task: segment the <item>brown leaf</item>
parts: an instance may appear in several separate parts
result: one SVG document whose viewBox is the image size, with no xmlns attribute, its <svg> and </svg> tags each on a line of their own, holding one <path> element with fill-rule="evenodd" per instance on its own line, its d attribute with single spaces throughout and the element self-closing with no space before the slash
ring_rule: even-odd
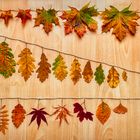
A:
<svg viewBox="0 0 140 140">
<path fill-rule="evenodd" d="M 127 113 L 127 108 L 125 107 L 120 103 L 117 107 L 113 109 L 114 112 L 119 114 L 123 114 Z"/>
<path fill-rule="evenodd" d="M 126 71 L 123 71 L 122 75 L 122 79 L 125 81 L 127 81 L 127 77 L 128 79 Z"/>
<path fill-rule="evenodd" d="M 12 121 L 16 128 L 18 128 L 24 120 L 25 118 L 25 116 L 26 112 L 21 104 L 17 104 L 13 110 L 12 111 Z"/>
<path fill-rule="evenodd" d="M 110 116 L 111 112 L 111 110 L 107 104 L 103 102 L 98 106 L 98 107 L 96 111 L 96 116 L 101 123 L 103 124 L 107 121 Z"/>
</svg>

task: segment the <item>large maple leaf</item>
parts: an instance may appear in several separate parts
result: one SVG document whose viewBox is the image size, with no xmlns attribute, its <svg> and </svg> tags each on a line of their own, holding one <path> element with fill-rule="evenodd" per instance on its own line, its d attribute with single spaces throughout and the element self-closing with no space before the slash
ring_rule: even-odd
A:
<svg viewBox="0 0 140 140">
<path fill-rule="evenodd" d="M 84 35 L 85 32 L 86 34 L 86 27 L 91 31 L 95 32 L 97 28 L 97 22 L 91 17 L 99 15 L 98 14 L 97 9 L 95 9 L 95 6 L 89 7 L 89 4 L 91 3 L 89 3 L 87 4 L 79 10 L 73 7 L 70 7 L 69 5 L 70 10 L 64 11 L 63 10 L 63 14 L 59 17 L 61 17 L 61 19 L 66 20 L 64 24 L 65 28 L 65 34 L 67 34 L 72 33 L 73 29 L 74 29 L 74 30 L 80 38 Z"/>
<path fill-rule="evenodd" d="M 129 10 L 130 6 L 127 7 L 120 11 L 116 8 L 114 6 L 110 6 L 110 9 L 106 9 L 105 11 L 101 13 L 102 18 L 104 21 L 103 20 L 102 32 L 107 32 L 111 30 L 111 28 L 113 28 L 113 32 L 111 33 L 115 34 L 116 38 L 120 41 L 121 41 L 126 37 L 126 33 L 128 33 L 128 31 L 131 35 L 135 35 L 136 31 L 136 26 L 138 26 L 137 19 L 139 19 L 140 17 L 137 13 L 137 12 Z"/>
</svg>

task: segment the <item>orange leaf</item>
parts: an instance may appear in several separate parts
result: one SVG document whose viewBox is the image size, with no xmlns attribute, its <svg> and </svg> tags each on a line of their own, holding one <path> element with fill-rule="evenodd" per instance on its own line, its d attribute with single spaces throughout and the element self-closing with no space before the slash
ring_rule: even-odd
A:
<svg viewBox="0 0 140 140">
<path fill-rule="evenodd" d="M 119 114 L 123 114 L 127 113 L 127 108 L 125 107 L 120 103 L 117 107 L 113 109 L 114 112 Z"/>
<path fill-rule="evenodd" d="M 127 81 L 127 75 L 126 71 L 123 71 L 122 76 L 123 80 L 126 81 Z"/>
</svg>

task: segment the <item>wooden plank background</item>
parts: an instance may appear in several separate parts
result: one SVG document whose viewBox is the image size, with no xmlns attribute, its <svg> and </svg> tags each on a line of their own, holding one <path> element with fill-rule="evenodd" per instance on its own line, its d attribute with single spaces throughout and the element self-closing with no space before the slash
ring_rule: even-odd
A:
<svg viewBox="0 0 140 140">
<path fill-rule="evenodd" d="M 57 49 L 65 52 L 79 55 L 79 56 L 102 61 L 128 68 L 133 70 L 140 71 L 140 43 L 139 45 L 140 37 L 140 30 L 139 26 L 136 36 L 134 37 L 127 35 L 126 39 L 122 43 L 118 42 L 114 36 L 109 33 L 105 34 L 101 34 L 101 22 L 100 18 L 96 18 L 99 24 L 99 28 L 96 34 L 88 31 L 82 39 L 78 38 L 75 33 L 65 36 L 64 33 L 62 20 L 60 20 L 62 26 L 53 28 L 53 31 L 49 35 L 45 34 L 43 29 L 40 27 L 33 28 L 34 24 L 34 21 L 28 22 L 24 28 L 23 28 L 19 19 L 15 18 L 11 20 L 8 27 L 5 26 L 2 20 L 0 20 L 0 34 L 38 44 L 51 48 Z M 61 127 L 59 127 L 59 121 L 54 121 L 55 117 L 49 117 L 48 120 L 49 125 L 47 126 L 43 123 L 38 131 L 35 123 L 28 127 L 30 120 L 30 116 L 27 116 L 23 124 L 17 130 L 13 125 L 10 118 L 8 130 L 5 136 L 0 133 L 0 140 L 140 140 L 140 101 L 121 101 L 128 109 L 128 113 L 124 115 L 118 115 L 112 112 L 111 116 L 105 125 L 101 125 L 101 124 L 94 115 L 94 122 L 85 121 L 80 123 L 76 117 L 69 118 L 70 125 L 63 123 Z M 69 76 L 62 82 L 59 81 L 51 74 L 49 79 L 45 83 L 40 83 L 35 72 L 26 83 L 17 71 L 12 77 L 5 79 L 0 75 L 0 97 L 99 97 L 140 97 L 140 76 L 136 74 L 128 73 L 128 82 L 124 82 L 122 81 L 116 89 L 111 89 L 106 82 L 99 87 L 94 80 L 89 84 L 85 83 L 83 79 L 82 79 L 74 86 Z M 67 9 L 69 5 L 79 8 L 89 1 L 83 0 L 10 0 L 0 0 L 0 9 L 15 9 L 22 8 L 24 9 L 29 8 L 34 9 L 43 7 L 48 8 L 52 7 L 56 9 Z M 132 4 L 131 9 L 138 10 L 140 6 L 140 0 L 92 0 L 91 3 L 96 5 L 99 10 L 103 10 L 110 5 L 113 5 L 120 9 Z M 18 55 L 25 46 L 25 44 L 15 41 L 7 40 L 13 50 L 16 60 L 18 60 Z M 52 106 L 56 106 L 62 102 L 59 100 L 51 101 L 40 101 L 40 107 L 46 107 L 46 111 L 51 112 L 53 111 Z M 86 105 L 88 110 L 95 113 L 98 105 L 101 103 L 101 100 L 86 100 Z M 41 49 L 34 46 L 28 46 L 31 50 L 36 61 L 36 65 L 40 61 Z M 37 107 L 37 101 L 19 101 L 25 108 L 27 112 L 31 112 L 31 107 Z M 6 104 L 9 111 L 9 119 L 11 116 L 11 111 L 17 103 L 17 100 L 3 100 L 2 104 Z M 54 52 L 45 51 L 51 65 L 58 54 Z M 109 105 L 112 110 L 115 107 L 119 104 L 119 101 L 105 100 Z M 64 100 L 64 102 L 71 111 L 73 110 L 73 100 Z M 63 56 L 69 68 L 73 59 L 74 58 L 68 56 Z M 79 60 L 83 68 L 87 61 Z M 110 67 L 104 66 L 106 76 Z M 92 63 L 93 71 L 97 66 L 98 64 Z M 119 73 L 123 72 L 118 69 Z M 35 12 L 31 14 L 35 16 Z M 1 42 L 4 38 L 0 38 Z M 17 65 L 16 69 L 18 69 Z"/>
</svg>

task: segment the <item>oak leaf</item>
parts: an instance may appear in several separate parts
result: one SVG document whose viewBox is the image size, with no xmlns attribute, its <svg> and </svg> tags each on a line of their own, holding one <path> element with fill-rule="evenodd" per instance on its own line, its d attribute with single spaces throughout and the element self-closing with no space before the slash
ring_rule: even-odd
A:
<svg viewBox="0 0 140 140">
<path fill-rule="evenodd" d="M 107 121 L 110 116 L 111 112 L 111 110 L 108 105 L 104 102 L 102 102 L 98 107 L 96 111 L 96 116 L 101 123 L 103 124 Z"/>
<path fill-rule="evenodd" d="M 17 104 L 13 110 L 12 111 L 12 121 L 15 127 L 18 128 L 24 120 L 25 118 L 26 111 L 25 110 L 21 104 Z"/>
<path fill-rule="evenodd" d="M 112 66 L 110 70 L 109 69 L 109 73 L 107 77 L 107 81 L 110 87 L 112 88 L 116 88 L 118 85 L 120 81 L 119 78 L 119 74 L 116 69 Z"/>
<path fill-rule="evenodd" d="M 12 49 L 7 46 L 9 45 L 5 42 L 1 42 L 3 43 L 0 43 L 0 74 L 4 76 L 6 78 L 10 77 L 10 75 L 11 77 L 14 72 L 15 74 L 15 69 L 16 63 L 14 59 L 14 56 L 12 52 Z"/>
<path fill-rule="evenodd" d="M 39 67 L 36 72 L 38 73 L 37 78 L 39 78 L 40 81 L 43 82 L 49 77 L 49 73 L 51 73 L 50 67 L 52 66 L 47 62 L 48 60 L 46 57 L 46 56 L 43 52 L 41 56 L 41 61 L 38 63 Z"/>
<path fill-rule="evenodd" d="M 18 56 L 19 58 L 20 56 L 20 58 L 17 64 L 19 65 L 19 69 L 18 72 L 22 74 L 21 75 L 25 78 L 24 79 L 26 82 L 31 75 L 33 71 L 34 73 L 35 65 L 34 64 L 35 60 L 32 56 L 32 54 L 29 48 L 24 48 Z"/>
<path fill-rule="evenodd" d="M 8 124 L 9 120 L 8 118 L 9 114 L 8 116 L 8 110 L 6 109 L 6 105 L 3 105 L 0 109 L 0 133 L 1 131 L 4 135 L 7 128 L 8 130 L 8 126 L 9 122 Z"/>
<path fill-rule="evenodd" d="M 126 71 L 123 71 L 122 74 L 122 79 L 125 81 L 127 81 L 127 77 L 128 79 Z"/>
<path fill-rule="evenodd" d="M 57 58 L 56 58 L 54 63 L 53 64 L 53 69 L 52 67 L 53 73 L 57 79 L 61 81 L 64 80 L 68 73 L 67 71 L 67 67 L 64 61 L 62 56 L 60 55 L 58 55 Z"/>
<path fill-rule="evenodd" d="M 85 81 L 85 82 L 90 83 L 93 77 L 93 70 L 92 70 L 90 61 L 89 60 L 86 64 L 82 73 L 83 77 Z"/>
<path fill-rule="evenodd" d="M 83 36 L 86 32 L 86 27 L 91 31 L 95 32 L 97 28 L 97 22 L 91 17 L 99 15 L 98 14 L 97 9 L 95 9 L 95 6 L 89 7 L 89 4 L 91 3 L 88 3 L 79 10 L 73 7 L 70 7 L 69 5 L 70 10 L 64 11 L 63 10 L 63 14 L 60 16 L 62 20 L 67 20 L 64 23 L 65 33 L 66 35 L 70 33 L 74 30 L 80 38 L 83 37 Z"/>
<path fill-rule="evenodd" d="M 47 10 L 43 8 L 41 9 L 36 9 L 37 15 L 37 17 L 35 19 L 35 25 L 33 26 L 39 26 L 41 23 L 43 26 L 43 28 L 47 34 L 51 31 L 52 31 L 53 24 L 58 25 L 59 25 L 59 20 L 56 15 L 57 11 L 54 9 L 49 9 Z"/>
<path fill-rule="evenodd" d="M 119 114 L 123 114 L 127 113 L 127 108 L 120 103 L 117 107 L 113 109 L 114 112 Z"/>
<path fill-rule="evenodd" d="M 102 32 L 107 32 L 111 30 L 113 28 L 112 34 L 115 34 L 116 38 L 120 41 L 121 41 L 126 37 L 126 33 L 130 33 L 131 35 L 135 35 L 136 31 L 136 26 L 138 26 L 138 25 L 137 21 L 140 17 L 137 13 L 138 12 L 129 10 L 130 6 L 127 7 L 120 11 L 116 8 L 114 6 L 110 6 L 110 9 L 106 9 L 105 11 L 101 13 L 101 14 L 103 21 L 104 19 L 102 27 Z"/>
<path fill-rule="evenodd" d="M 74 59 L 71 65 L 70 73 L 71 71 L 70 75 L 72 80 L 74 84 L 76 84 L 82 76 L 81 75 L 81 68 L 80 67 L 81 65 L 77 59 Z"/>
</svg>

